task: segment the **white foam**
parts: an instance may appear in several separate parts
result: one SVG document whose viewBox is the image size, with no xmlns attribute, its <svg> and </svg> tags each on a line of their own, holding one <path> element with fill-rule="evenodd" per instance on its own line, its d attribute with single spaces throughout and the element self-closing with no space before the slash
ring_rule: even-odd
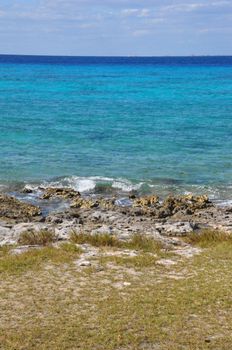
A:
<svg viewBox="0 0 232 350">
<path fill-rule="evenodd" d="M 112 183 L 113 179 L 105 177 L 83 177 L 71 176 L 73 177 L 66 178 L 65 177 L 64 182 L 67 182 L 68 186 L 80 192 L 87 192 L 92 190 L 96 187 L 97 183 L 101 182 Z"/>
<path fill-rule="evenodd" d="M 38 194 L 40 191 L 40 187 L 46 188 L 48 187 L 67 188 L 71 188 L 80 192 L 83 193 L 93 192 L 97 185 L 101 184 L 110 186 L 114 189 L 127 193 L 133 190 L 138 191 L 148 187 L 153 192 L 161 196 L 165 196 L 171 193 L 178 194 L 207 194 L 211 201 L 223 203 L 219 205 L 232 205 L 232 193 L 229 186 L 219 188 L 207 185 L 196 184 L 183 185 L 185 184 L 177 185 L 164 184 L 160 183 L 158 184 L 148 181 L 141 181 L 136 183 L 124 178 L 116 178 L 96 176 L 85 177 L 77 176 L 71 176 L 52 181 L 46 181 L 39 185 L 31 184 L 24 185 L 26 189 L 30 189 Z M 4 185 L 0 185 L 0 189 L 5 187 Z"/>
<path fill-rule="evenodd" d="M 86 192 L 94 190 L 97 184 L 102 183 L 110 185 L 113 188 L 121 190 L 125 192 L 129 192 L 133 190 L 139 190 L 145 182 L 140 182 L 135 184 L 128 180 L 122 178 L 116 179 L 108 177 L 94 176 L 90 177 L 86 177 L 70 176 L 72 177 L 67 177 L 57 181 L 47 182 L 44 183 L 40 186 L 45 188 L 50 187 L 54 187 L 58 188 L 61 187 L 72 188 L 80 192 Z M 30 185 L 27 187 L 31 187 Z"/>
<path fill-rule="evenodd" d="M 116 189 L 120 189 L 125 192 L 129 192 L 133 190 L 139 190 L 144 183 L 142 182 L 141 182 L 137 184 L 132 184 L 130 181 L 122 179 L 118 179 L 120 180 L 117 180 L 112 183 L 112 187 Z"/>
<path fill-rule="evenodd" d="M 81 178 L 71 181 L 70 180 L 70 184 L 72 188 L 80 192 L 86 192 L 94 189 L 96 185 L 96 183 L 95 181 L 91 179 L 85 179 L 87 178 L 79 179 Z"/>
</svg>

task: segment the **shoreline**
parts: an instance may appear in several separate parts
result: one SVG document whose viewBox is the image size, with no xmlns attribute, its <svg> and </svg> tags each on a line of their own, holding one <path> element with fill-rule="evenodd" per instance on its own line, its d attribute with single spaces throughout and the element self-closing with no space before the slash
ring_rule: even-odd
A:
<svg viewBox="0 0 232 350">
<path fill-rule="evenodd" d="M 41 190 L 40 206 L 35 205 L 5 194 L 0 194 L 0 245 L 9 244 L 17 244 L 20 235 L 26 231 L 30 232 L 43 230 L 54 231 L 58 240 L 68 240 L 70 235 L 71 231 L 82 232 L 89 234 L 109 234 L 123 240 L 127 240 L 137 233 L 146 234 L 157 238 L 167 243 L 170 237 L 186 236 L 190 233 L 198 232 L 202 229 L 207 228 L 228 232 L 232 232 L 232 206 L 221 207 L 216 205 L 205 195 L 195 196 L 191 195 L 171 196 L 161 199 L 157 196 L 137 196 L 133 193 L 127 197 L 127 205 L 119 205 L 117 197 L 87 197 L 74 190 L 66 188 L 48 188 Z"/>
<path fill-rule="evenodd" d="M 192 195 L 197 196 L 206 194 L 211 202 L 220 207 L 232 206 L 232 184 L 191 184 L 179 182 L 173 179 L 153 180 L 132 180 L 121 178 L 114 178 L 97 176 L 83 177 L 71 176 L 69 177 L 62 177 L 41 181 L 22 181 L 0 182 L 0 192 L 13 196 L 20 200 L 24 201 L 28 203 L 44 207 L 46 212 L 53 210 L 61 209 L 63 204 L 58 201 L 53 203 L 55 205 L 50 207 L 50 203 L 41 202 L 40 197 L 43 191 L 49 188 L 65 188 L 80 192 L 84 198 L 97 198 L 102 197 L 108 199 L 115 197 L 120 201 L 124 202 L 129 196 L 134 195 L 138 197 L 157 195 L 162 200 L 169 196 L 179 196 Z"/>
</svg>

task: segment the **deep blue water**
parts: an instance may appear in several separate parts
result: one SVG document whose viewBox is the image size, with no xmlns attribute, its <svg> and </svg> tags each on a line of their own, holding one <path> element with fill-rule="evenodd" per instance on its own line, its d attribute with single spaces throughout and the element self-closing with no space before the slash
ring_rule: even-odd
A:
<svg viewBox="0 0 232 350">
<path fill-rule="evenodd" d="M 211 197 L 223 199 L 232 199 L 232 57 L 159 57 L 155 58 L 121 57 L 59 57 L 13 56 L 1 55 L 0 60 L 0 184 L 10 187 L 24 183 L 40 184 L 46 182 L 72 186 L 80 190 L 100 191 L 102 184 L 105 190 L 112 188 L 122 190 L 137 189 L 142 192 L 154 192 L 163 194 L 180 192 L 209 193 Z"/>
</svg>

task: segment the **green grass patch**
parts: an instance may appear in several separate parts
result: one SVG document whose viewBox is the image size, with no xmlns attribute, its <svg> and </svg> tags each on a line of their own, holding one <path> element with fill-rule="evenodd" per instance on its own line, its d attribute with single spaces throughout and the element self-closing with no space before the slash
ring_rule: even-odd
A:
<svg viewBox="0 0 232 350">
<path fill-rule="evenodd" d="M 86 243 L 98 247 L 113 247 L 117 248 L 126 249 L 140 250 L 144 252 L 159 252 L 162 248 L 162 244 L 151 237 L 145 235 L 137 234 L 133 234 L 132 238 L 128 241 L 124 241 L 120 240 L 115 236 L 107 234 L 96 234 L 92 235 L 87 233 L 80 233 L 72 232 L 70 236 L 70 241 L 75 243 L 82 244 Z"/>
<path fill-rule="evenodd" d="M 41 245 L 45 246 L 50 244 L 56 241 L 56 236 L 54 232 L 53 231 L 41 230 L 39 231 L 26 231 L 21 233 L 18 240 L 18 243 L 22 245 Z"/>
<path fill-rule="evenodd" d="M 227 233 L 216 230 L 209 229 L 205 229 L 197 233 L 196 232 L 190 233 L 186 239 L 188 243 L 195 245 L 197 245 L 203 247 L 208 247 L 216 245 L 225 242 L 231 244 L 232 244 L 232 234 Z"/>
<path fill-rule="evenodd" d="M 162 246 L 161 242 L 158 241 L 149 236 L 138 234 L 134 234 L 131 239 L 127 242 L 124 243 L 124 248 L 132 249 L 136 250 L 140 250 L 144 252 L 159 253 L 162 248 Z"/>
<path fill-rule="evenodd" d="M 20 350 L 28 349 L 43 350 L 47 349 L 114 350 L 223 350 L 231 350 L 232 318 L 232 248 L 225 241 L 210 247 L 201 254 L 191 259 L 181 259 L 177 265 L 168 268 L 161 266 L 144 270 L 140 269 L 140 274 L 131 274 L 127 271 L 106 269 L 100 273 L 85 274 L 84 272 L 74 273 L 72 269 L 63 271 L 58 268 L 46 271 L 39 270 L 36 278 L 25 275 L 1 281 L 1 288 L 5 290 L 1 298 L 0 331 L 0 349 L 9 350 L 15 349 Z M 118 284 L 128 283 L 118 289 Z"/>
<path fill-rule="evenodd" d="M 97 234 L 93 235 L 86 233 L 78 233 L 74 231 L 73 231 L 70 236 L 70 241 L 79 244 L 88 244 L 92 245 L 96 247 L 120 247 L 121 243 L 115 236 L 107 234 Z"/>
<path fill-rule="evenodd" d="M 69 263 L 74 259 L 78 257 L 81 252 L 81 250 L 75 246 L 67 243 L 68 244 L 64 244 L 57 248 L 49 246 L 50 247 L 42 247 L 38 249 L 31 249 L 26 252 L 18 254 L 11 254 L 11 251 L 9 249 L 2 257 L 0 254 L 0 274 L 8 274 L 12 275 L 22 273 L 27 271 L 31 269 L 35 270 L 41 268 L 44 264 L 49 262 L 54 264 L 58 264 Z"/>
<path fill-rule="evenodd" d="M 12 248 L 12 246 L 8 245 L 2 245 L 4 246 L 0 246 L 0 258 L 1 258 L 7 255 Z"/>
<path fill-rule="evenodd" d="M 144 269 L 142 268 L 154 267 L 158 259 L 160 259 L 160 256 L 149 253 L 144 253 L 144 252 L 140 254 L 139 255 L 130 257 L 131 256 L 120 256 L 102 257 L 100 260 L 101 264 L 103 265 L 108 263 L 112 263 L 118 265 L 124 266 L 129 268 Z"/>
</svg>

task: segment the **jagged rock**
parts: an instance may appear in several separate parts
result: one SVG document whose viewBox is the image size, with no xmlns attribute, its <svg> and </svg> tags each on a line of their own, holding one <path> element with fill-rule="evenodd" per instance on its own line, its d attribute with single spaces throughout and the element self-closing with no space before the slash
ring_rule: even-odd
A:
<svg viewBox="0 0 232 350">
<path fill-rule="evenodd" d="M 112 227 L 106 226 L 108 225 L 103 225 L 102 227 L 98 228 L 95 229 L 91 231 L 91 234 L 95 235 L 96 234 L 112 234 Z"/>
<path fill-rule="evenodd" d="M 74 190 L 70 188 L 46 188 L 44 191 L 43 196 L 42 194 L 41 199 L 48 199 L 56 197 L 60 197 L 64 199 L 72 199 L 80 197 L 81 195 L 79 192 Z"/>
<path fill-rule="evenodd" d="M 9 244 L 13 244 L 14 242 L 12 235 L 11 229 L 3 226 L 0 226 L 0 246 L 2 245 Z"/>
<path fill-rule="evenodd" d="M 0 194 L 0 218 L 6 219 L 10 219 L 16 221 L 26 221 L 30 221 L 36 217 L 40 216 L 41 215 L 41 211 L 39 207 L 26 203 L 22 202 L 15 198 L 4 194 Z"/>
<path fill-rule="evenodd" d="M 77 198 L 71 203 L 70 207 L 73 208 L 79 208 L 88 209 L 95 208 L 99 207 L 99 202 L 91 199 L 86 199 L 79 197 L 81 198 Z"/>
<path fill-rule="evenodd" d="M 187 195 L 185 196 L 177 196 L 179 197 L 170 196 L 165 199 L 162 206 L 165 210 L 169 210 L 172 216 L 173 215 L 180 211 L 187 211 L 187 213 L 192 213 L 198 210 L 206 208 L 213 206 L 212 201 L 211 203 L 206 195 L 199 196 Z"/>
<path fill-rule="evenodd" d="M 152 207 L 156 206 L 159 202 L 159 197 L 154 195 L 152 196 L 147 196 L 138 198 L 134 200 L 133 205 L 135 207 Z"/>
<path fill-rule="evenodd" d="M 18 238 L 19 237 L 21 233 L 28 231 L 34 232 L 38 232 L 42 230 L 48 230 L 52 228 L 52 227 L 53 226 L 42 223 L 30 222 L 32 223 L 27 223 L 23 222 L 25 223 L 19 223 L 13 226 L 11 230 L 14 236 L 14 237 Z"/>
<path fill-rule="evenodd" d="M 104 209 L 109 210 L 113 209 L 115 206 L 115 199 L 102 199 L 104 198 L 96 199 L 87 199 L 83 198 L 79 197 L 81 198 L 77 198 L 71 203 L 70 207 L 73 208 L 91 209 L 94 208 L 100 208 Z"/>
<path fill-rule="evenodd" d="M 70 220 L 64 221 L 63 220 L 62 224 L 56 225 L 55 228 L 55 233 L 58 240 L 65 240 L 69 239 L 71 233 L 74 232 L 81 232 L 82 228 L 81 225 L 77 224 L 75 219 L 72 221 L 68 221 Z"/>
<path fill-rule="evenodd" d="M 76 223 L 81 223 L 80 213 L 79 213 L 75 210 L 65 210 L 67 211 L 59 212 L 53 212 L 49 214 L 46 218 L 45 222 L 47 223 L 56 224 L 60 224 L 67 220 L 72 221 L 75 219 L 76 219 Z"/>
<path fill-rule="evenodd" d="M 22 191 L 23 193 L 27 193 L 28 194 L 33 192 L 33 188 L 31 186 L 27 185 L 26 184 Z"/>
<path fill-rule="evenodd" d="M 196 223 L 188 222 L 171 222 L 173 223 L 168 222 L 167 223 L 161 224 L 156 224 L 155 227 L 160 233 L 160 234 L 170 236 L 185 236 L 189 233 L 194 231 L 197 227 Z"/>
</svg>

